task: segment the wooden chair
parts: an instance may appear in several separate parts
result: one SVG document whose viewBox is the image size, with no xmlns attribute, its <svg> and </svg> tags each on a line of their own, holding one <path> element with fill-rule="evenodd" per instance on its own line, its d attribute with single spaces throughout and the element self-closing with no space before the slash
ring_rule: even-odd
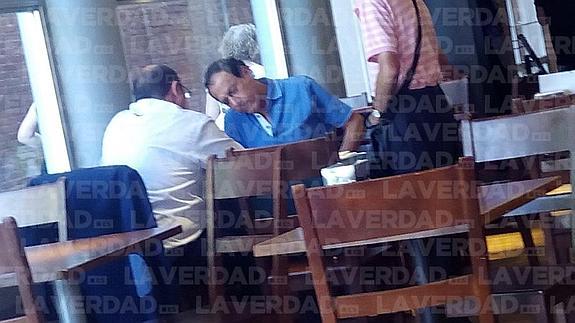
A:
<svg viewBox="0 0 575 323">
<path fill-rule="evenodd" d="M 527 158 L 532 169 L 531 176 L 537 176 L 540 171 L 540 155 L 568 152 L 571 157 L 569 163 L 567 179 L 574 184 L 575 176 L 572 137 L 573 133 L 572 126 L 575 121 L 575 108 L 570 106 L 545 109 L 535 109 L 535 112 L 523 113 L 500 117 L 480 119 L 464 118 L 461 122 L 461 131 L 464 150 L 464 155 L 474 156 L 476 162 L 486 162 L 507 160 L 515 158 Z M 552 230 L 549 224 L 557 221 L 556 217 L 549 217 L 548 212 L 564 210 L 570 210 L 572 214 L 573 193 L 570 186 L 567 185 L 561 189 L 562 193 L 543 196 L 512 210 L 505 214 L 504 218 L 515 218 L 526 249 L 534 249 L 535 246 L 530 227 L 525 224 L 525 219 L 519 217 L 539 214 L 542 218 L 545 243 L 545 257 L 547 264 L 552 266 L 562 262 L 568 262 L 569 255 L 558 253 L 567 251 L 555 247 L 555 241 L 564 230 Z M 527 289 L 538 295 L 538 303 L 543 298 L 544 304 L 537 304 L 545 309 L 543 313 L 539 313 L 542 320 L 553 320 L 553 316 L 550 312 L 551 307 L 558 303 L 566 301 L 572 292 L 565 293 L 565 289 L 559 284 L 547 286 L 535 286 L 531 289 L 526 286 L 517 286 L 513 289 L 500 290 L 494 289 L 494 295 L 504 294 L 509 295 L 513 293 L 522 299 Z M 533 266 L 540 265 L 537 255 L 528 254 L 529 263 Z M 484 223 L 488 224 L 502 220 L 501 218 L 487 218 Z"/>
<path fill-rule="evenodd" d="M 65 180 L 62 178 L 54 183 L 25 188 L 20 190 L 0 193 L 0 209 L 3 215 L 15 217 L 21 227 L 51 223 L 57 223 L 59 241 L 64 241 L 68 240 L 68 233 L 66 209 Z"/>
<path fill-rule="evenodd" d="M 289 214 L 287 206 L 290 187 L 292 182 L 300 182 L 310 179 L 321 179 L 321 169 L 334 164 L 339 160 L 338 153 L 338 143 L 335 134 L 330 134 L 326 137 L 321 137 L 287 144 L 255 149 L 241 150 L 230 150 L 229 156 L 239 157 L 273 149 L 279 150 L 280 162 L 280 180 L 277 186 L 280 190 L 282 198 L 276 201 L 279 213 L 280 221 L 273 223 L 269 223 L 272 218 L 257 219 L 256 232 L 277 235 L 298 227 L 297 216 L 294 214 Z"/>
<path fill-rule="evenodd" d="M 354 294 L 334 297 L 329 287 L 322 253 L 326 248 L 359 246 L 419 238 L 440 236 L 467 231 L 470 241 L 485 244 L 477 197 L 474 171 L 472 159 L 461 159 L 458 165 L 405 175 L 327 187 L 306 189 L 303 185 L 292 187 L 300 222 L 304 232 L 308 260 L 323 323 L 330 323 L 347 318 L 371 316 L 445 304 L 452 298 L 475 297 L 482 305 L 490 300 L 490 288 L 486 275 L 487 261 L 484 252 L 469 252 L 472 268 L 471 274 L 418 286 L 402 288 L 393 290 Z M 418 216 L 426 214 L 430 220 L 420 222 L 416 225 L 399 225 L 394 221 L 385 221 L 391 216 Z M 495 322 L 489 309 L 479 314 L 480 323 Z M 450 221 L 440 221 L 440 214 Z M 453 190 L 442 190 L 441 187 L 451 187 Z"/>
<path fill-rule="evenodd" d="M 290 214 L 288 209 L 290 185 L 303 182 L 310 179 L 321 180 L 321 169 L 335 163 L 339 160 L 338 153 L 339 144 L 334 133 L 327 136 L 283 145 L 273 146 L 280 151 L 281 166 L 279 183 L 274 183 L 279 190 L 279 195 L 274 200 L 274 211 L 277 207 L 279 220 L 273 219 L 273 223 L 269 223 L 271 219 L 261 219 L 257 221 L 259 229 L 267 228 L 267 232 L 272 234 L 267 240 L 298 227 L 299 223 L 296 214 Z M 267 281 L 271 287 L 268 293 L 274 296 L 286 296 L 291 294 L 289 277 L 290 273 L 301 271 L 302 264 L 297 259 L 279 256 L 274 256 L 271 260 L 271 267 L 269 267 Z M 294 317 L 283 315 L 275 317 L 282 322 L 292 322 Z M 256 149 L 245 151 L 232 151 L 231 154 L 237 156 L 256 151 Z"/>
<path fill-rule="evenodd" d="M 575 105 L 575 97 L 574 93 L 569 95 L 561 95 L 548 98 L 535 99 L 531 100 L 513 99 L 512 102 L 512 113 L 517 114 L 534 112 L 557 108 L 570 106 Z"/>
<path fill-rule="evenodd" d="M 295 181 L 300 182 L 310 178 L 321 178 L 320 169 L 338 161 L 338 143 L 333 135 L 282 145 L 253 149 L 228 151 L 225 158 L 211 157 L 208 162 L 206 199 L 208 213 L 207 222 L 208 267 L 212 278 L 215 274 L 213 271 L 217 265 L 219 255 L 230 253 L 251 253 L 254 245 L 299 226 L 297 216 L 288 212 L 289 195 L 289 184 Z M 224 236 L 219 232 L 217 222 L 218 214 L 217 205 L 218 201 L 227 199 L 239 199 L 243 221 L 246 226 L 248 235 Z M 269 278 L 270 282 L 275 277 L 277 281 L 271 284 L 274 294 L 285 294 L 284 285 L 277 282 L 286 279 L 286 260 L 282 257 L 273 257 Z M 254 217 L 254 210 L 250 210 L 248 197 L 271 195 L 273 205 L 271 216 L 260 218 Z M 210 298 L 213 303 L 218 295 L 224 294 L 221 288 L 211 279 L 210 284 Z"/>
<path fill-rule="evenodd" d="M 476 162 L 487 162 L 562 152 L 568 152 L 572 155 L 574 151 L 571 138 L 574 132 L 572 125 L 575 121 L 575 109 L 571 106 L 533 112 L 493 118 L 477 119 L 466 118 L 461 121 L 461 131 L 464 155 L 474 157 Z M 555 211 L 572 209 L 573 194 L 571 192 L 541 197 L 509 212 L 504 216 L 516 216 Z M 575 168 L 572 163 L 575 159 L 571 158 L 571 165 L 569 173 L 570 182 L 575 183 Z M 497 219 L 486 219 L 486 223 L 491 223 Z M 539 165 L 534 165 L 537 169 Z"/>
<path fill-rule="evenodd" d="M 253 217 L 248 206 L 250 197 L 271 195 L 274 201 L 272 213 L 272 218 L 279 222 L 279 207 L 280 185 L 280 150 L 273 148 L 250 151 L 232 156 L 231 154 L 224 158 L 210 157 L 207 166 L 206 195 L 207 217 L 207 261 L 209 280 L 209 291 L 212 304 L 216 301 L 217 297 L 223 294 L 222 286 L 216 284 L 215 278 L 218 255 L 226 253 L 245 252 L 250 252 L 254 244 L 270 238 L 271 234 L 258 235 L 258 234 L 234 236 L 225 236 L 218 224 L 220 219 L 220 210 L 218 206 L 219 201 L 235 199 L 239 201 L 241 215 L 248 223 Z M 255 226 L 247 230 L 254 234 Z M 240 222 L 233 220 L 231 224 L 235 225 Z"/>
<path fill-rule="evenodd" d="M 7 320 L 1 322 L 8 322 L 12 323 L 19 322 L 38 323 L 43 321 L 41 315 L 37 309 L 32 290 L 32 278 L 29 266 L 24 249 L 21 243 L 15 219 L 11 217 L 7 217 L 0 224 L 0 241 L 2 245 L 0 249 L 0 276 L 9 275 L 14 276 L 17 283 L 24 311 L 23 316 Z"/>
<path fill-rule="evenodd" d="M 62 178 L 53 183 L 30 187 L 15 191 L 4 192 L 0 193 L 0 212 L 5 216 L 13 217 L 17 222 L 20 227 L 24 227 L 47 224 L 52 224 L 56 223 L 58 234 L 58 241 L 68 241 L 68 225 L 66 207 L 66 202 L 65 179 Z M 15 289 L 0 291 L 0 293 L 16 293 Z M 25 301 L 23 293 L 22 295 L 23 302 Z M 20 287 L 20 294 L 22 292 Z"/>
</svg>

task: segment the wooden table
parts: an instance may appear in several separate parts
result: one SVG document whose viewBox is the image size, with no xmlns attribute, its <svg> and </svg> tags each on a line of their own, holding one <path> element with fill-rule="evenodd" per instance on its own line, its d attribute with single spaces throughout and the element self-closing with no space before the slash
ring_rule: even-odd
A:
<svg viewBox="0 0 575 323">
<path fill-rule="evenodd" d="M 60 322 L 86 322 L 85 313 L 79 287 L 75 278 L 87 270 L 131 253 L 140 253 L 145 251 L 146 243 L 153 241 L 160 241 L 178 234 L 182 232 L 181 225 L 167 228 L 155 228 L 107 235 L 35 246 L 25 248 L 34 283 L 53 282 L 57 299 Z M 17 285 L 13 276 L 0 277 L 0 287 Z"/>
<path fill-rule="evenodd" d="M 558 177 L 551 177 L 529 180 L 501 183 L 482 186 L 478 187 L 478 194 L 480 211 L 485 220 L 486 224 L 505 215 L 507 212 L 541 196 L 561 185 L 560 181 Z M 306 252 L 306 248 L 302 228 L 297 228 L 281 235 L 255 245 L 253 251 L 255 257 L 264 257 L 269 256 L 302 253 Z M 439 229 L 435 230 L 425 231 L 409 237 L 392 237 L 388 239 L 384 239 L 378 242 L 388 242 L 400 239 L 412 238 L 422 238 L 437 234 L 438 232 L 447 229 Z M 449 234 L 461 233 L 467 231 L 467 227 L 464 225 L 453 228 L 449 228 Z M 330 246 L 336 248 L 342 246 L 336 245 Z"/>
</svg>

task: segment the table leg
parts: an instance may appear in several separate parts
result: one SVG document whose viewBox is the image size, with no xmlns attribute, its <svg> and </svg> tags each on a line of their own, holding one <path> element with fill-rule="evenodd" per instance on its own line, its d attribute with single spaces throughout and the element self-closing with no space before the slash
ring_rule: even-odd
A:
<svg viewBox="0 0 575 323">
<path fill-rule="evenodd" d="M 53 282 L 53 287 L 56 298 L 56 306 L 58 311 L 59 321 L 62 323 L 86 323 L 87 321 L 85 310 L 84 301 L 79 285 L 67 280 L 58 280 Z"/>
</svg>

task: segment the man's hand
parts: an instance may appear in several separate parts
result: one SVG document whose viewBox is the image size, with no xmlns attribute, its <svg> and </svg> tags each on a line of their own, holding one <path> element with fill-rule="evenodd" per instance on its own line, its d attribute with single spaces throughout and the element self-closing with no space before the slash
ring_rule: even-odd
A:
<svg viewBox="0 0 575 323">
<path fill-rule="evenodd" d="M 359 147 L 363 137 L 365 129 L 364 124 L 364 119 L 362 115 L 358 113 L 352 113 L 350 118 L 345 125 L 345 132 L 342 144 L 339 151 L 356 151 Z"/>
</svg>

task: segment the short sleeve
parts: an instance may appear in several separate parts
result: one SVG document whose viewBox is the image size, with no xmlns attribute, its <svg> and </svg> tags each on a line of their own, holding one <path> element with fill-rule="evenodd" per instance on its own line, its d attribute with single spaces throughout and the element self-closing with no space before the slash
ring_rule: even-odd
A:
<svg viewBox="0 0 575 323">
<path fill-rule="evenodd" d="M 224 122 L 224 128 L 225 132 L 229 137 L 233 139 L 239 143 L 243 143 L 241 144 L 244 145 L 242 138 L 242 136 L 238 128 L 238 123 L 235 119 L 234 117 L 235 111 L 234 111 L 230 109 L 225 115 Z"/>
<path fill-rule="evenodd" d="M 387 52 L 398 53 L 398 40 L 394 26 L 394 16 L 390 6 L 386 0 L 357 0 L 355 4 L 355 13 L 359 19 L 364 49 L 368 61 L 377 63 L 377 56 L 383 52 Z"/>
<path fill-rule="evenodd" d="M 225 157 L 225 152 L 229 149 L 244 149 L 241 145 L 228 136 L 222 131 L 217 127 L 214 121 L 210 119 L 204 124 L 201 132 L 202 138 L 199 145 L 198 150 L 204 152 L 209 156 L 212 155 L 216 155 L 219 157 Z"/>
</svg>

